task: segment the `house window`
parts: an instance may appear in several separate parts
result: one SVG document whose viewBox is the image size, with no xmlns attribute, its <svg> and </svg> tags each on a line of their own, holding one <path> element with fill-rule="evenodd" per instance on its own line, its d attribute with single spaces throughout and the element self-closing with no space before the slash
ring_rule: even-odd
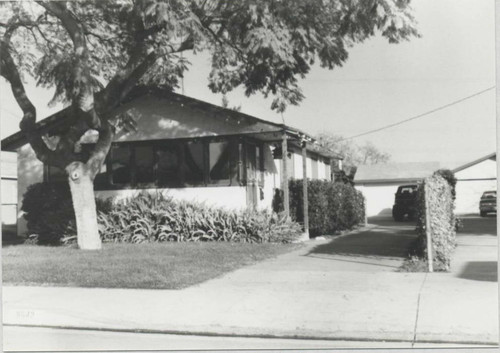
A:
<svg viewBox="0 0 500 353">
<path fill-rule="evenodd" d="M 135 162 L 135 173 L 136 183 L 142 184 L 147 183 L 155 183 L 155 172 L 154 174 L 155 159 L 153 146 L 148 145 L 135 146 L 134 160 Z"/>
<path fill-rule="evenodd" d="M 181 146 L 173 144 L 165 144 L 167 145 L 158 146 L 156 151 L 158 160 L 157 161 L 157 180 L 159 186 L 179 187 L 182 183 L 182 179 L 181 161 L 182 155 Z"/>
<path fill-rule="evenodd" d="M 217 184 L 218 183 L 230 185 L 231 167 L 231 144 L 228 142 L 213 142 L 209 144 L 209 181 Z"/>
<path fill-rule="evenodd" d="M 108 184 L 108 182 L 107 163 L 105 161 L 101 167 L 100 171 L 98 173 L 95 177 L 94 181 L 94 185 L 96 189 L 101 189 L 105 188 Z"/>
<path fill-rule="evenodd" d="M 48 165 L 47 170 L 47 180 L 50 182 L 56 182 L 67 181 L 67 176 L 66 172 L 62 169 L 58 167 Z"/>
<path fill-rule="evenodd" d="M 318 179 L 318 171 L 319 167 L 318 164 L 318 160 L 313 158 L 311 160 L 312 178 L 313 179 Z"/>
<path fill-rule="evenodd" d="M 185 184 L 189 186 L 193 186 L 202 185 L 205 180 L 204 172 L 205 166 L 204 150 L 205 146 L 202 142 L 189 142 L 184 145 L 184 161 L 183 159 L 184 173 L 183 171 Z"/>
<path fill-rule="evenodd" d="M 263 186 L 263 148 L 261 144 L 243 142 L 236 139 L 226 139 L 210 140 L 208 138 L 197 141 L 185 141 L 179 140 L 140 142 L 113 143 L 106 161 L 102 166 L 94 181 L 95 190 L 102 190 L 129 187 L 143 188 L 148 187 L 173 188 L 198 186 L 221 185 L 245 185 L 248 180 L 258 182 Z M 58 171 L 50 166 L 49 180 L 67 180 L 63 170 Z M 88 150 L 90 146 L 83 146 L 84 150 Z M 250 176 L 247 168 L 251 169 Z"/>
<path fill-rule="evenodd" d="M 122 144 L 112 146 L 111 153 L 111 166 L 112 184 L 130 184 L 132 180 L 132 174 L 131 155 L 132 157 L 131 149 L 129 145 L 120 145 Z"/>
</svg>

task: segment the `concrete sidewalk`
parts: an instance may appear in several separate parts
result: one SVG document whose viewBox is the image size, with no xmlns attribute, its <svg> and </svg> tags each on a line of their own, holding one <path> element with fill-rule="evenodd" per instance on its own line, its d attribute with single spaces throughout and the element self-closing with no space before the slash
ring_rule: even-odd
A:
<svg viewBox="0 0 500 353">
<path fill-rule="evenodd" d="M 335 240 L 311 241 L 302 249 L 228 274 L 220 278 L 183 290 L 151 290 L 24 287 L 5 286 L 3 294 L 4 306 L 4 325 L 31 325 L 177 333 L 360 340 L 374 340 L 416 342 L 450 342 L 468 344 L 498 344 L 497 281 L 472 279 L 464 274 L 464 268 L 474 261 L 478 247 L 489 249 L 488 261 L 496 261 L 496 243 L 492 245 L 492 237 L 474 238 L 474 246 L 458 246 L 457 273 L 399 273 L 394 271 L 403 260 L 400 245 L 415 237 L 410 228 L 398 227 L 379 227 L 345 236 Z"/>
</svg>

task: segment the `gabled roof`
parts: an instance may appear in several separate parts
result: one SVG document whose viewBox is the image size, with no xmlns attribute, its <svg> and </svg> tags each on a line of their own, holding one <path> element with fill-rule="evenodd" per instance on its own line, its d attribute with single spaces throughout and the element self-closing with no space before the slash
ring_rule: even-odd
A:
<svg viewBox="0 0 500 353">
<path fill-rule="evenodd" d="M 139 111 L 133 119 L 143 126 L 136 132 L 130 132 L 116 137 L 114 141 L 133 141 L 151 139 L 170 139 L 174 138 L 168 124 L 174 124 L 178 130 L 184 129 L 182 137 L 223 136 L 238 133 L 253 134 L 274 133 L 280 133 L 284 132 L 293 139 L 299 140 L 304 139 L 309 141 L 307 149 L 328 158 L 342 159 L 339 155 L 316 144 L 313 137 L 300 130 L 289 126 L 268 121 L 240 112 L 225 108 L 163 89 L 152 87 L 141 87 L 132 91 L 121 106 L 117 109 L 117 113 L 136 108 L 148 113 L 143 115 Z M 64 109 L 37 123 L 38 130 L 45 134 L 63 129 L 71 123 L 68 112 L 69 108 Z M 189 125 L 184 124 L 190 117 L 171 117 L 161 113 L 162 105 L 166 107 L 174 105 L 178 112 L 183 109 L 196 110 L 206 118 L 205 126 L 195 126 L 193 122 Z M 22 132 L 18 132 L 2 140 L 2 150 L 13 151 L 28 142 Z"/>
<path fill-rule="evenodd" d="M 480 163 L 487 160 L 495 160 L 496 162 L 496 152 L 492 153 L 491 153 L 478 159 L 460 166 L 452 170 L 454 172 L 452 173 L 456 173 L 463 170 Z"/>
<path fill-rule="evenodd" d="M 422 179 L 428 176 L 432 175 L 432 173 L 440 168 L 439 162 L 407 162 L 405 163 L 393 163 L 369 165 L 362 165 L 358 167 L 354 180 L 357 184 L 396 182 L 414 182 Z"/>
</svg>

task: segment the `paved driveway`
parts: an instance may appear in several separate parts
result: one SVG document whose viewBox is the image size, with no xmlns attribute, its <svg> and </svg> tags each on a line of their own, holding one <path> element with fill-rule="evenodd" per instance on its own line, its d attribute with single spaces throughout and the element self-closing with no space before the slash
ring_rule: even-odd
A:
<svg viewBox="0 0 500 353">
<path fill-rule="evenodd" d="M 303 255 L 308 258 L 308 262 L 311 262 L 311 258 L 319 259 L 315 264 L 323 268 L 328 267 L 329 270 L 336 271 L 393 271 L 397 270 L 407 256 L 407 251 L 412 241 L 416 239 L 415 227 L 414 223 L 408 222 L 395 222 L 391 219 L 387 218 L 374 218 L 368 220 L 371 226 L 367 229 L 333 239 L 329 239 L 311 244 L 309 250 Z"/>
<path fill-rule="evenodd" d="M 480 281 L 497 282 L 498 278 L 497 269 L 498 245 L 496 225 L 496 216 L 481 217 L 477 216 L 468 216 L 463 217 L 464 227 L 457 235 L 457 248 L 453 256 L 451 267 L 451 271 L 456 277 L 476 281 Z"/>
</svg>

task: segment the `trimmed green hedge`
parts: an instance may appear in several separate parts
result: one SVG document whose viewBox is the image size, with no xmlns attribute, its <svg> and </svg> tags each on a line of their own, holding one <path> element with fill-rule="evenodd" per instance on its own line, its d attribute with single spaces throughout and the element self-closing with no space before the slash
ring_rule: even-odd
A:
<svg viewBox="0 0 500 353">
<path fill-rule="evenodd" d="M 28 236 L 36 236 L 38 244 L 51 245 L 55 245 L 59 243 L 61 238 L 72 235 L 76 233 L 76 224 L 69 186 L 67 182 L 59 183 L 37 183 L 29 186 L 23 197 L 21 209 L 24 212 L 23 216 L 27 222 Z"/>
<path fill-rule="evenodd" d="M 454 198 L 453 191 L 448 178 L 444 179 L 441 172 L 436 172 L 432 176 L 425 179 L 423 184 L 419 187 L 417 195 L 417 203 L 418 217 L 417 221 L 418 243 L 416 250 L 416 256 L 427 259 L 426 217 L 428 214 L 429 218 L 432 245 L 434 270 L 439 271 L 449 271 L 452 253 L 456 245 L 456 220 L 454 214 Z M 425 190 L 427 189 L 429 209 L 426 213 L 425 202 Z"/>
<path fill-rule="evenodd" d="M 356 190 L 352 185 L 341 183 L 322 180 L 311 180 L 307 180 L 308 186 L 309 232 L 311 236 L 333 234 L 338 231 L 350 229 L 364 222 L 365 214 L 365 202 L 362 193 Z M 295 222 L 303 223 L 304 218 L 303 203 L 303 180 L 299 179 L 292 179 L 289 181 L 290 209 L 290 216 Z M 282 198 L 282 191 L 275 194 L 273 205 L 275 211 L 280 211 L 283 209 Z"/>
</svg>

